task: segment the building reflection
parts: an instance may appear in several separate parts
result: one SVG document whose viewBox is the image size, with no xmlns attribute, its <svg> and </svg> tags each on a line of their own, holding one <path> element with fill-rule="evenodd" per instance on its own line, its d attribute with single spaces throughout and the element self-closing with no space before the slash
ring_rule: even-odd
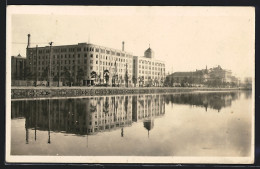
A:
<svg viewBox="0 0 260 169">
<path fill-rule="evenodd" d="M 102 132 L 110 131 L 118 129 L 121 133 L 121 137 L 124 137 L 124 128 L 132 125 L 133 122 L 143 122 L 144 126 L 147 130 L 149 136 L 149 132 L 153 127 L 154 124 L 153 119 L 165 114 L 165 103 L 163 95 L 152 95 L 126 96 L 127 95 L 119 96 L 108 96 L 77 99 L 66 99 L 40 100 L 12 101 L 12 111 L 11 115 L 12 119 L 19 118 L 25 118 L 26 144 L 29 144 L 29 131 L 34 130 L 34 140 L 37 141 L 37 130 L 47 131 L 48 133 L 47 143 L 51 144 L 51 132 L 58 132 L 69 133 L 79 135 L 93 135 Z"/>
<path fill-rule="evenodd" d="M 130 126 L 135 122 L 142 122 L 147 132 L 149 138 L 149 133 L 154 127 L 154 119 L 165 115 L 165 104 L 182 104 L 203 107 L 205 107 L 205 112 L 209 108 L 220 111 L 224 107 L 231 106 L 232 102 L 240 98 L 240 92 L 220 92 L 218 93 L 200 93 L 161 95 L 157 94 L 147 95 L 135 95 L 129 96 L 125 95 L 117 96 L 109 96 L 75 99 L 62 99 L 40 100 L 34 100 L 12 101 L 11 110 L 11 119 L 25 118 L 25 143 L 29 144 L 30 133 L 34 135 L 34 140 L 37 141 L 37 131 L 40 130 L 48 132 L 47 143 L 51 145 L 51 132 L 67 133 L 85 136 L 94 135 L 100 132 L 104 132 L 118 130 L 121 137 L 125 137 L 124 128 Z M 245 97 L 251 97 L 250 93 L 246 93 Z"/>
<path fill-rule="evenodd" d="M 226 107 L 230 107 L 232 103 L 232 101 L 236 100 L 240 98 L 240 92 L 221 92 L 217 93 L 193 93 L 169 95 L 165 95 L 165 100 L 166 104 L 185 104 L 194 106 L 205 107 L 205 112 L 209 108 L 213 109 L 218 110 L 218 113 L 222 108 Z"/>
</svg>

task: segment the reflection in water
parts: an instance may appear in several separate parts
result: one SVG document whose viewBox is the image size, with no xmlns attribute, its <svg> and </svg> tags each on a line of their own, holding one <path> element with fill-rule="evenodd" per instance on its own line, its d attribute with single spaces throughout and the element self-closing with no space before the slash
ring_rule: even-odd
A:
<svg viewBox="0 0 260 169">
<path fill-rule="evenodd" d="M 148 132 L 148 138 L 149 136 L 149 131 L 153 129 L 154 125 L 154 118 L 165 115 L 165 103 L 185 104 L 205 107 L 206 111 L 209 108 L 215 109 L 219 111 L 224 107 L 231 106 L 232 101 L 237 99 L 240 97 L 240 93 L 198 93 L 163 95 L 149 95 L 127 96 L 108 96 L 77 99 L 38 100 L 14 101 L 12 103 L 12 118 L 18 118 L 25 117 L 26 140 L 26 144 L 29 144 L 28 137 L 29 139 L 29 133 L 28 129 L 34 129 L 34 139 L 37 140 L 37 130 L 41 130 L 48 131 L 48 143 L 51 144 L 51 138 L 50 131 L 70 133 L 80 135 L 91 135 L 106 131 L 117 129 L 121 129 L 121 137 L 124 137 L 124 127 L 131 126 L 133 122 L 142 121 L 144 127 Z M 249 97 L 248 93 L 245 97 Z"/>
<path fill-rule="evenodd" d="M 92 135 L 97 133 L 121 128 L 121 137 L 124 137 L 124 127 L 131 126 L 133 122 L 144 121 L 144 126 L 148 131 L 148 136 L 153 124 L 153 118 L 164 115 L 165 109 L 164 97 L 160 95 L 141 95 L 139 96 L 109 96 L 78 99 L 43 100 L 21 101 L 12 101 L 12 118 L 18 118 L 25 117 L 26 140 L 26 144 L 28 144 L 29 133 L 28 129 L 34 129 L 35 133 L 35 141 L 37 137 L 36 130 L 43 130 L 48 131 L 48 143 L 51 144 L 50 131 L 71 133 L 79 135 Z"/>
<path fill-rule="evenodd" d="M 208 108 L 216 109 L 219 112 L 222 108 L 231 106 L 232 101 L 239 99 L 240 95 L 240 92 L 229 92 L 227 93 L 197 93 L 183 94 L 169 95 L 165 95 L 165 101 L 168 105 L 170 103 L 181 104 L 185 104 L 203 107 L 205 107 L 206 112 Z M 252 93 L 250 92 L 245 92 L 248 93 Z"/>
<path fill-rule="evenodd" d="M 11 154 L 16 155 L 109 155 L 133 155 L 156 156 L 188 156 L 192 154 L 197 156 L 208 155 L 216 156 L 220 155 L 225 156 L 245 156 L 250 154 L 251 132 L 251 92 L 241 92 L 218 92 L 212 93 L 208 92 L 173 94 L 132 95 L 93 97 L 72 99 L 28 100 L 16 101 L 12 101 L 11 126 Z M 223 113 L 216 113 L 219 111 Z"/>
</svg>

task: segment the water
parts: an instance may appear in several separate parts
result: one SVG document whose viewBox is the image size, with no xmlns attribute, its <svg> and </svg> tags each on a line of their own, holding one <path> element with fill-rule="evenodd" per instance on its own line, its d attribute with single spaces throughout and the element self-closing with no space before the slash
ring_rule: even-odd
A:
<svg viewBox="0 0 260 169">
<path fill-rule="evenodd" d="M 11 122 L 11 155 L 60 155 L 64 156 L 68 155 L 101 156 L 226 156 L 239 157 L 250 156 L 251 151 L 252 107 L 252 97 L 251 92 L 242 92 L 203 92 L 164 94 L 130 95 L 94 97 L 70 99 L 32 100 L 12 101 Z"/>
</svg>

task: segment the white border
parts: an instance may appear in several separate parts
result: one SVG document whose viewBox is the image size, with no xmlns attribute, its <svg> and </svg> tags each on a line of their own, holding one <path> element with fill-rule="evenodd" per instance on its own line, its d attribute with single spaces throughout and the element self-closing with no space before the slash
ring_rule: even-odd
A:
<svg viewBox="0 0 260 169">
<path fill-rule="evenodd" d="M 252 130 L 251 157 L 189 157 L 181 156 L 183 157 L 169 156 L 105 156 L 24 156 L 20 156 L 10 155 L 11 125 L 11 59 L 11 41 L 12 37 L 11 30 L 12 27 L 11 22 L 11 15 L 14 14 L 53 14 L 55 10 L 55 14 L 66 14 L 67 9 L 74 15 L 85 15 L 87 10 L 83 10 L 83 7 L 74 6 L 70 7 L 66 6 L 59 6 L 58 8 L 54 6 L 23 6 L 7 6 L 7 24 L 7 33 L 6 37 L 7 41 L 6 60 L 6 148 L 5 152 L 6 156 L 6 162 L 11 163 L 189 163 L 212 164 L 250 164 L 254 163 L 255 127 L 255 114 L 253 112 L 252 121 Z M 255 113 L 255 79 L 253 77 L 252 102 L 252 109 Z M 118 7 L 122 13 L 122 15 L 128 15 L 132 13 L 124 13 L 124 8 L 135 8 L 133 7 Z M 253 63 L 252 71 L 253 71 L 255 76 L 255 63 Z M 95 8 L 94 6 L 90 6 L 89 9 L 94 10 Z M 176 7 L 177 11 L 184 7 Z M 189 12 L 185 14 L 189 16 Z M 165 15 L 165 13 L 161 13 L 161 15 Z M 169 8 L 168 6 L 163 8 Z M 200 16 L 200 13 L 196 14 Z M 204 8 L 202 7 L 196 7 L 199 8 Z M 255 8 L 253 7 L 247 7 L 250 8 Z M 255 14 L 253 17 L 255 18 Z M 255 28 L 254 31 L 255 34 Z"/>
</svg>

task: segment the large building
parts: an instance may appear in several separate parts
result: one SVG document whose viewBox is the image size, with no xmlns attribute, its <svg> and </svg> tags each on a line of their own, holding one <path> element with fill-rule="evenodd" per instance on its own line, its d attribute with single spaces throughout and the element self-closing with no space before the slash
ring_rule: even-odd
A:
<svg viewBox="0 0 260 169">
<path fill-rule="evenodd" d="M 134 76 L 136 79 L 138 87 L 139 86 L 162 86 L 165 79 L 165 63 L 162 61 L 154 59 L 154 52 L 150 47 L 144 52 L 144 56 L 134 56 L 133 59 L 133 63 L 134 67 L 133 68 Z"/>
<path fill-rule="evenodd" d="M 27 58 L 28 71 L 30 71 L 32 75 L 32 79 L 39 81 L 60 81 L 64 84 L 73 83 L 73 85 L 84 85 L 105 84 L 117 86 L 133 86 L 137 84 L 137 86 L 162 86 L 165 76 L 165 66 L 164 62 L 154 59 L 154 53 L 150 47 L 145 52 L 143 57 L 132 56 L 132 53 L 124 51 L 124 42 L 122 42 L 122 50 L 86 43 L 79 43 L 74 45 L 52 46 L 53 45 L 42 47 L 30 47 L 30 35 L 28 35 L 28 42 L 26 58 Z"/>
<path fill-rule="evenodd" d="M 26 58 L 21 56 L 20 54 L 17 56 L 12 56 L 11 59 L 11 79 L 14 80 L 24 80 L 25 78 L 24 72 L 26 64 Z"/>
<path fill-rule="evenodd" d="M 61 80 L 65 85 L 69 80 L 75 84 L 91 85 L 101 83 L 112 84 L 112 83 L 123 86 L 127 84 L 132 85 L 132 78 L 133 57 L 131 53 L 124 51 L 124 41 L 123 43 L 122 50 L 119 50 L 87 43 L 80 43 L 73 45 L 54 46 L 38 47 L 27 47 L 27 61 L 30 71 L 34 74 L 35 78 L 39 80 L 56 81 Z M 49 70 L 50 66 L 51 76 Z"/>
</svg>

